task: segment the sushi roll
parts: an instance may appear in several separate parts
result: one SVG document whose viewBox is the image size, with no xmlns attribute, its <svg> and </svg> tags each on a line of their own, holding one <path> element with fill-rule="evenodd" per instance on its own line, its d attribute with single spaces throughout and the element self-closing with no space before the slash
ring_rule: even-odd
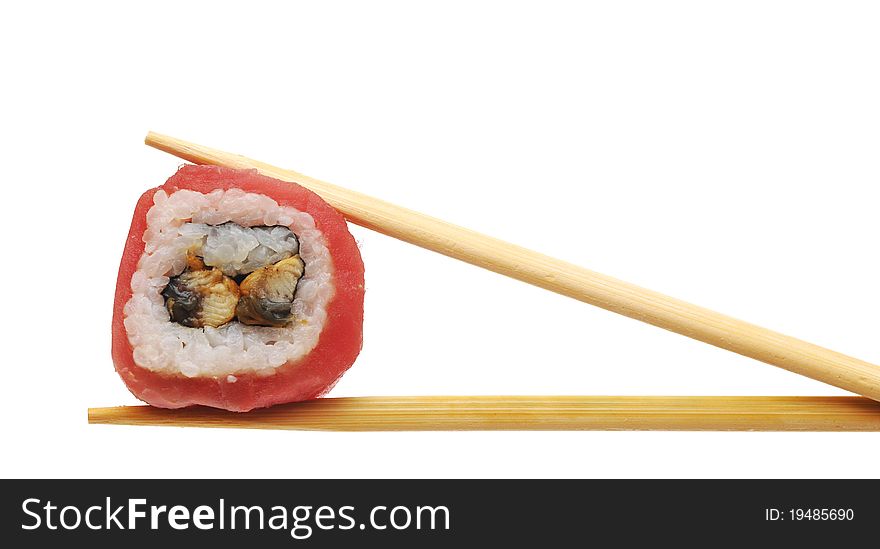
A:
<svg viewBox="0 0 880 549">
<path fill-rule="evenodd" d="M 315 194 L 301 186 L 260 175 L 256 171 L 207 166 L 185 165 L 162 186 L 145 192 L 137 204 L 119 269 L 112 324 L 112 355 L 116 370 L 134 396 L 152 405 L 169 409 L 199 404 L 238 412 L 317 397 L 327 393 L 355 360 L 362 346 L 364 267 L 358 248 L 341 215 Z"/>
</svg>

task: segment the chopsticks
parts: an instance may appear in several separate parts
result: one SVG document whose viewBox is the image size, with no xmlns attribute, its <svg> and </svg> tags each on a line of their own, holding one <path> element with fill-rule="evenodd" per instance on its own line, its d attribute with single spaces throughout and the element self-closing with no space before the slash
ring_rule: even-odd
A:
<svg viewBox="0 0 880 549">
<path fill-rule="evenodd" d="M 375 397 L 325 398 L 239 413 L 201 407 L 170 410 L 148 406 L 89 408 L 89 423 L 96 424 L 327 431 L 420 431 L 519 430 L 526 431 L 583 430 L 751 431 L 880 431 L 880 403 L 862 397 L 678 396 L 433 396 L 429 397 Z"/>
<path fill-rule="evenodd" d="M 880 401 L 880 367 L 861 360 L 682 301 L 586 269 L 386 202 L 291 171 L 241 156 L 151 132 L 145 139 L 146 144 L 197 164 L 211 164 L 236 168 L 254 168 L 268 176 L 297 183 L 312 190 L 342 213 L 349 221 L 393 237 L 448 256 L 716 346 Z"/>
</svg>

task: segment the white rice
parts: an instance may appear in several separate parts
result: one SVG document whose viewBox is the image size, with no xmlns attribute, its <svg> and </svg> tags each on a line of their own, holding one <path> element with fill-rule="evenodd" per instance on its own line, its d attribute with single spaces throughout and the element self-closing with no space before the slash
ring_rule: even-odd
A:
<svg viewBox="0 0 880 549">
<path fill-rule="evenodd" d="M 198 247 L 204 263 L 210 267 L 218 267 L 226 276 L 246 275 L 261 267 L 273 264 L 290 257 L 298 252 L 298 244 L 296 239 L 287 228 L 276 226 L 270 228 L 264 227 L 242 227 L 236 224 L 226 224 L 219 226 L 208 225 L 203 223 L 186 223 L 178 228 L 180 235 L 192 238 L 192 242 L 199 242 Z"/>
<path fill-rule="evenodd" d="M 132 296 L 124 308 L 124 325 L 138 365 L 151 371 L 195 377 L 224 377 L 230 383 L 237 379 L 233 374 L 253 373 L 270 376 L 280 366 L 305 356 L 316 346 L 326 319 L 326 309 L 335 292 L 332 261 L 324 238 L 309 214 L 290 207 L 282 207 L 269 197 L 236 189 L 218 190 L 205 194 L 187 190 L 176 191 L 170 195 L 161 190 L 154 194 L 154 204 L 146 214 L 147 226 L 143 239 L 146 247 L 131 281 Z M 293 305 L 294 322 L 282 328 L 243 325 L 235 320 L 219 328 L 188 328 L 171 321 L 161 293 L 171 277 L 179 275 L 186 267 L 186 252 L 192 245 L 205 237 L 205 233 L 194 229 L 198 224 L 219 225 L 230 221 L 243 227 L 282 225 L 288 227 L 299 239 L 299 253 L 306 266 L 304 275 L 298 284 Z"/>
</svg>

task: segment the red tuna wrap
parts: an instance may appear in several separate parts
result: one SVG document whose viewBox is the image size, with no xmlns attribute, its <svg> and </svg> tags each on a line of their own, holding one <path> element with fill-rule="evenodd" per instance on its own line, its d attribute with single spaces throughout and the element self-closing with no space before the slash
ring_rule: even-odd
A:
<svg viewBox="0 0 880 549">
<path fill-rule="evenodd" d="M 364 282 L 364 266 L 356 243 L 341 215 L 314 193 L 296 184 L 260 175 L 254 170 L 238 170 L 213 166 L 185 165 L 162 186 L 144 192 L 137 204 L 119 268 L 112 323 L 112 356 L 116 370 L 132 393 L 138 398 L 157 407 L 178 408 L 194 405 L 203 405 L 235 411 L 244 411 L 276 404 L 310 399 L 324 395 L 354 362 L 362 346 Z M 153 195 L 160 189 L 170 194 L 178 190 L 186 189 L 206 194 L 214 190 L 231 188 L 268 196 L 283 206 L 289 206 L 311 215 L 317 227 L 323 234 L 334 265 L 335 294 L 327 306 L 327 319 L 315 349 L 300 359 L 281 366 L 271 376 L 259 376 L 249 373 L 235 374 L 237 381 L 229 383 L 225 377 L 189 377 L 151 371 L 136 365 L 124 325 L 123 308 L 132 296 L 131 281 L 145 246 L 142 236 L 147 228 L 146 215 L 153 204 Z"/>
</svg>

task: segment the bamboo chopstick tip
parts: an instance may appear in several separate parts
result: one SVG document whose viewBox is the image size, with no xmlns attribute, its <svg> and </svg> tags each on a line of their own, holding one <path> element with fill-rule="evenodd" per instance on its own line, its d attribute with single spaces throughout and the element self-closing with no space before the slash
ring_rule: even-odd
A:
<svg viewBox="0 0 880 549">
<path fill-rule="evenodd" d="M 149 146 L 153 146 L 153 144 L 161 140 L 164 136 L 158 133 L 151 130 L 148 130 L 144 138 L 144 143 Z"/>
</svg>

